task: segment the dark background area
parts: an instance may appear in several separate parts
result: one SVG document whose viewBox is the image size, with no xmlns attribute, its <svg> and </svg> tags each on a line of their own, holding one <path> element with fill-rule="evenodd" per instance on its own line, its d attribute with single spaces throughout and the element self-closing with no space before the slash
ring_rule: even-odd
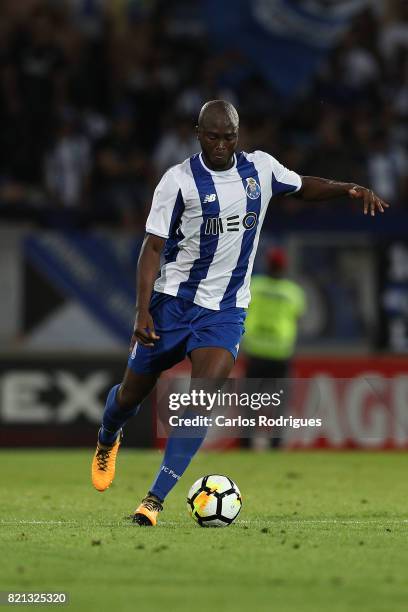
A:
<svg viewBox="0 0 408 612">
<path fill-rule="evenodd" d="M 218 44 L 210 22 L 202 17 L 206 2 L 122 1 L 29 1 L 18 3 L 5 0 L 0 5 L 0 219 L 28 221 L 41 226 L 64 227 L 90 227 L 101 224 L 114 224 L 132 231 L 141 231 L 154 186 L 165 169 L 198 151 L 193 129 L 200 106 L 208 99 L 224 97 L 236 104 L 242 119 L 240 147 L 244 150 L 265 149 L 295 171 L 368 185 L 393 205 L 391 216 L 406 212 L 408 191 L 408 4 L 403 1 L 367 3 L 352 19 L 305 85 L 285 99 L 254 62 L 232 47 Z M 292 197 L 274 204 L 287 225 L 305 206 Z M 306 214 L 328 217 L 338 210 L 338 205 L 320 203 Z M 342 214 L 350 213 L 352 219 L 360 209 L 355 203 L 343 202 Z M 289 57 L 283 56 L 278 59 L 290 70 Z"/>
</svg>

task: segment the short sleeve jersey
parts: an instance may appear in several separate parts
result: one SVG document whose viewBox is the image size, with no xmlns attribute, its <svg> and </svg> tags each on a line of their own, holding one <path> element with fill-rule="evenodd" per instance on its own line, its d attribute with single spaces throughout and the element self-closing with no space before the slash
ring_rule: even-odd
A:
<svg viewBox="0 0 408 612">
<path fill-rule="evenodd" d="M 215 171 L 207 168 L 200 153 L 171 168 L 166 172 L 155 190 L 151 209 L 146 225 L 146 232 L 166 239 L 160 275 L 155 284 L 155 291 L 183 298 L 209 309 L 218 310 L 233 307 L 248 307 L 250 300 L 250 279 L 261 229 L 269 202 L 275 195 L 293 193 L 301 189 L 302 181 L 298 174 L 286 168 L 270 155 L 261 151 L 250 153 L 241 152 L 234 155 L 234 165 L 227 171 Z"/>
</svg>

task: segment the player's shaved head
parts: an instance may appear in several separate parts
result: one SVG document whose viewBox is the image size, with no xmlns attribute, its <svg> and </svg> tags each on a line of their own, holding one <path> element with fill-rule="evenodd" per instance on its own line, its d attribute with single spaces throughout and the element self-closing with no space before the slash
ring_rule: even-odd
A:
<svg viewBox="0 0 408 612">
<path fill-rule="evenodd" d="M 197 134 L 202 150 L 203 157 L 208 167 L 215 170 L 225 170 L 233 166 L 234 160 L 234 155 L 237 145 L 238 139 L 239 117 L 237 111 L 231 103 L 223 100 L 212 100 L 203 105 L 199 115 L 197 130 Z"/>
<path fill-rule="evenodd" d="M 221 122 L 226 125 L 228 124 L 235 129 L 238 129 L 239 123 L 239 118 L 238 113 L 234 106 L 230 102 L 222 100 L 212 100 L 203 105 L 200 111 L 198 119 L 198 125 L 199 129 L 204 129 L 215 123 L 217 124 Z"/>
</svg>

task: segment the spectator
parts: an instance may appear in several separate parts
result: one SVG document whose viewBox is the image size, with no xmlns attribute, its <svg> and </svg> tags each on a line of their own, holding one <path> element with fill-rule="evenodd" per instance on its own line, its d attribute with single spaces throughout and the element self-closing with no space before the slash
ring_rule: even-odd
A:
<svg viewBox="0 0 408 612">
<path fill-rule="evenodd" d="M 235 93 L 230 89 L 219 85 L 218 80 L 218 74 L 224 67 L 222 63 L 219 67 L 213 60 L 208 60 L 204 62 L 200 72 L 194 76 L 193 82 L 189 84 L 179 95 L 176 104 L 178 112 L 197 117 L 201 107 L 207 100 L 214 99 L 225 99 L 236 105 L 237 101 Z"/>
<path fill-rule="evenodd" d="M 395 11 L 394 15 L 388 24 L 386 24 L 382 31 L 380 38 L 380 43 L 383 55 L 390 67 L 396 60 L 401 49 L 408 50 L 408 5 L 406 0 L 398 0 L 395 7 Z"/>
<path fill-rule="evenodd" d="M 54 111 L 65 99 L 66 74 L 66 66 L 63 52 L 57 41 L 52 12 L 40 5 L 28 18 L 25 27 L 16 31 L 11 46 L 7 64 L 9 85 L 7 94 L 14 97 L 14 106 L 19 112 L 19 119 L 25 127 L 19 135 L 21 145 L 25 153 L 25 158 L 22 162 L 25 180 L 41 181 L 43 156 L 53 128 L 52 122 Z"/>
<path fill-rule="evenodd" d="M 86 136 L 78 132 L 77 126 L 78 120 L 73 110 L 67 108 L 61 115 L 57 130 L 55 142 L 48 152 L 45 161 L 45 176 L 46 186 L 52 202 L 68 208 L 78 208 L 84 204 L 85 194 L 88 187 L 88 181 L 90 169 L 90 144 Z"/>
<path fill-rule="evenodd" d="M 157 176 L 161 176 L 170 167 L 181 162 L 198 151 L 198 147 L 197 138 L 193 136 L 192 129 L 193 119 L 186 116 L 179 115 L 172 124 L 174 127 L 163 134 L 154 155 L 155 171 Z"/>
<path fill-rule="evenodd" d="M 118 221 L 124 224 L 141 225 L 150 177 L 147 161 L 142 151 L 136 144 L 134 111 L 126 101 L 116 108 L 111 129 L 106 136 L 96 143 L 93 179 L 93 213 L 98 221 Z"/>
<path fill-rule="evenodd" d="M 370 187 L 389 203 L 397 203 L 401 195 L 405 190 L 406 182 L 408 178 L 408 160 L 407 155 L 403 147 L 391 143 L 387 133 L 384 129 L 379 129 L 373 135 L 367 161 L 367 167 Z"/>
</svg>

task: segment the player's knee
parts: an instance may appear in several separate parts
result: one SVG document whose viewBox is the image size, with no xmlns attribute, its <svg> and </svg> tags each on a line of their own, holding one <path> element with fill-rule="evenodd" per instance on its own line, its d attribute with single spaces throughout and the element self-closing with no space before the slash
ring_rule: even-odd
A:
<svg viewBox="0 0 408 612">
<path fill-rule="evenodd" d="M 118 402 L 119 407 L 125 410 L 128 410 L 136 406 L 140 403 L 140 398 L 138 397 L 138 393 L 134 390 L 122 384 L 119 389 L 116 398 L 117 404 Z"/>
</svg>

